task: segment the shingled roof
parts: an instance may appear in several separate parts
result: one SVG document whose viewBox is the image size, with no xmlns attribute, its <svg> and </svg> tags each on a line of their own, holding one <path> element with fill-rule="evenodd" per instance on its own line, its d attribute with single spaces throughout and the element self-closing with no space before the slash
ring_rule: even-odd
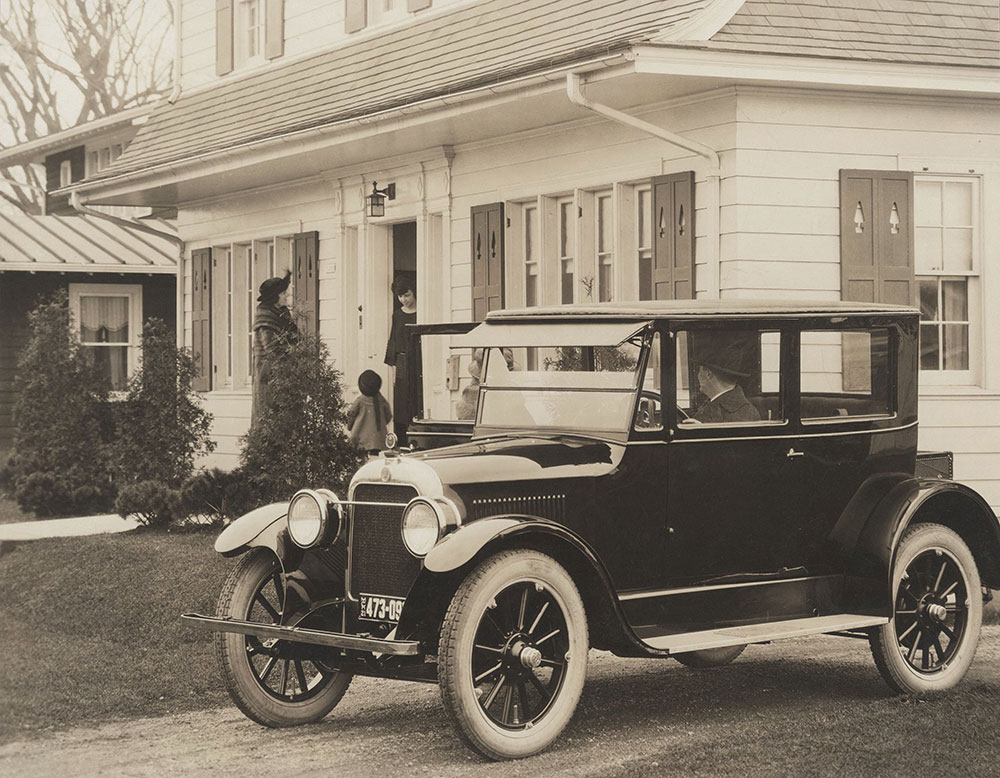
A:
<svg viewBox="0 0 1000 778">
<path fill-rule="evenodd" d="M 711 0 L 545 0 L 484 0 L 440 15 L 419 19 L 382 35 L 236 79 L 228 79 L 211 89 L 183 95 L 175 105 L 161 104 L 124 153 L 95 180 L 238 145 L 385 110 L 573 62 L 581 61 L 626 48 L 631 43 L 648 39 L 670 26 L 682 24 L 709 4 Z"/>
<path fill-rule="evenodd" d="M 1000 67 L 1000 3 L 994 0 L 777 0 L 748 0 L 729 22 L 711 38 L 710 48 L 722 48 L 750 52 L 799 55 L 892 62 L 989 67 Z"/>
<path fill-rule="evenodd" d="M 630 46 L 645 43 L 762 53 L 898 62 L 1000 67 L 1000 25 L 996 0 L 747 0 L 728 21 L 703 33 L 709 40 L 683 40 L 699 21 L 738 6 L 731 0 L 482 0 L 445 13 L 415 19 L 399 28 L 315 55 L 224 80 L 212 88 L 183 94 L 176 104 L 161 103 L 119 159 L 88 182 L 108 179 L 381 112 L 601 57 L 625 52 Z"/>
<path fill-rule="evenodd" d="M 127 228 L 90 216 L 34 216 L 18 211 L 6 212 L 0 208 L 0 271 L 63 272 L 128 272 L 167 273 L 176 272 L 179 247 L 166 239 Z M 156 222 L 156 229 L 169 229 L 165 223 Z"/>
</svg>

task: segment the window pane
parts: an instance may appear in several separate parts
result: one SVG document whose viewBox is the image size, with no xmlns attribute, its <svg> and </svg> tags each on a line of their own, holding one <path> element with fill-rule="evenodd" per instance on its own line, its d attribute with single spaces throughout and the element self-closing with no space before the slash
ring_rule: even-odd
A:
<svg viewBox="0 0 1000 778">
<path fill-rule="evenodd" d="M 537 305 L 537 273 L 532 273 L 532 268 L 527 268 L 525 278 L 525 306 L 532 307 Z"/>
<path fill-rule="evenodd" d="M 943 321 L 968 321 L 967 282 L 964 278 L 959 280 L 942 280 L 943 317 Z"/>
<path fill-rule="evenodd" d="M 649 248 L 652 243 L 650 220 L 650 204 L 651 192 L 648 190 L 643 190 L 638 192 L 638 236 L 639 248 Z"/>
<path fill-rule="evenodd" d="M 803 419 L 837 418 L 864 415 L 881 415 L 890 413 L 888 393 L 889 379 L 890 341 L 889 330 L 880 328 L 871 330 L 803 331 L 801 338 L 801 415 Z"/>
<path fill-rule="evenodd" d="M 126 389 L 127 377 L 127 346 L 91 346 L 84 348 L 93 356 L 100 380 L 109 391 L 122 391 Z"/>
<path fill-rule="evenodd" d="M 537 210 L 534 208 L 526 208 L 524 211 L 524 227 L 525 231 L 524 242 L 524 256 L 525 262 L 533 262 L 535 255 L 535 248 L 537 237 L 537 221 L 536 216 Z"/>
<path fill-rule="evenodd" d="M 572 260 L 565 260 L 561 262 L 561 302 L 565 304 L 574 302 L 574 281 L 573 264 Z"/>
<path fill-rule="evenodd" d="M 598 252 L 603 254 L 609 252 L 611 243 L 610 237 L 612 214 L 611 205 L 612 201 L 610 196 L 599 196 L 598 201 Z"/>
<path fill-rule="evenodd" d="M 920 368 L 923 370 L 939 370 L 939 337 L 937 325 L 921 325 L 920 330 Z"/>
<path fill-rule="evenodd" d="M 941 182 L 932 181 L 915 181 L 914 215 L 916 224 L 921 225 L 940 225 L 942 217 L 941 190 Z"/>
<path fill-rule="evenodd" d="M 608 302 L 612 300 L 612 268 L 610 264 L 602 263 L 599 268 L 599 302 Z"/>
<path fill-rule="evenodd" d="M 639 300 L 652 300 L 652 258 L 649 252 L 643 252 L 639 257 Z"/>
<path fill-rule="evenodd" d="M 677 389 L 677 405 L 690 418 L 680 417 L 679 424 L 687 428 L 694 428 L 700 424 L 733 424 L 756 423 L 781 420 L 783 415 L 779 392 L 780 333 L 754 330 L 680 331 L 676 339 Z"/>
<path fill-rule="evenodd" d="M 965 370 L 969 369 L 968 358 L 968 335 L 969 329 L 967 325 L 943 325 L 944 335 L 944 370 Z"/>
<path fill-rule="evenodd" d="M 918 272 L 922 270 L 938 270 L 942 268 L 942 230 L 938 228 L 919 227 L 915 228 L 915 265 Z"/>
<path fill-rule="evenodd" d="M 937 301 L 938 281 L 935 277 L 930 279 L 919 279 L 919 295 L 921 314 L 922 319 L 936 321 L 938 316 L 938 299 Z"/>
<path fill-rule="evenodd" d="M 945 229 L 944 236 L 944 253 L 945 259 L 944 268 L 951 271 L 972 270 L 973 237 L 971 228 L 963 229 L 953 229 Z"/>
<path fill-rule="evenodd" d="M 80 296 L 80 338 L 82 343 L 129 343 L 128 302 L 129 298 L 125 296 Z"/>
<path fill-rule="evenodd" d="M 944 209 L 944 224 L 951 226 L 971 226 L 973 213 L 972 182 L 946 182 L 945 186 Z"/>
<path fill-rule="evenodd" d="M 572 202 L 564 202 L 560 204 L 560 257 L 567 257 L 572 255 L 571 239 L 571 223 L 570 218 L 571 214 Z"/>
</svg>

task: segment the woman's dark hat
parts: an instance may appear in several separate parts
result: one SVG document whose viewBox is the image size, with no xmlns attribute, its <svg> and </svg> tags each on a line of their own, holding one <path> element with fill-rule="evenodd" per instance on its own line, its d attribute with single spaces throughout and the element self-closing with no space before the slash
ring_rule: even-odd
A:
<svg viewBox="0 0 1000 778">
<path fill-rule="evenodd" d="M 287 289 L 290 283 L 291 271 L 287 270 L 282 278 L 276 277 L 269 278 L 262 282 L 259 288 L 258 302 L 271 302 L 276 301 L 279 295 Z"/>
<path fill-rule="evenodd" d="M 375 371 L 368 369 L 361 373 L 358 380 L 358 387 L 362 394 L 369 397 L 373 397 L 378 394 L 382 384 L 382 379 Z"/>
</svg>

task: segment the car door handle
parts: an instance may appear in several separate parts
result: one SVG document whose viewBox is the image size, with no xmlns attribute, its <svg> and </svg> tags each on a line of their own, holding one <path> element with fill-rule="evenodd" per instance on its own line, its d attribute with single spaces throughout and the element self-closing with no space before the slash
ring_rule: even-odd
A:
<svg viewBox="0 0 1000 778">
<path fill-rule="evenodd" d="M 789 449 L 786 455 L 789 458 L 801 457 L 805 455 L 805 453 L 800 451 L 795 451 L 794 448 L 789 448 Z"/>
</svg>

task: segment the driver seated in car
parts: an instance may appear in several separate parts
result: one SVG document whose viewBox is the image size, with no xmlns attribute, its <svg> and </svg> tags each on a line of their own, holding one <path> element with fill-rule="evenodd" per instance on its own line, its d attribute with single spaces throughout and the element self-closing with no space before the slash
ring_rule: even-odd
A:
<svg viewBox="0 0 1000 778">
<path fill-rule="evenodd" d="M 733 343 L 715 351 L 707 353 L 698 365 L 697 378 L 700 390 L 708 399 L 692 415 L 692 422 L 708 423 L 754 422 L 760 420 L 759 410 L 747 399 L 739 380 L 749 378 L 749 373 L 743 372 L 741 356 L 738 344 Z"/>
</svg>

